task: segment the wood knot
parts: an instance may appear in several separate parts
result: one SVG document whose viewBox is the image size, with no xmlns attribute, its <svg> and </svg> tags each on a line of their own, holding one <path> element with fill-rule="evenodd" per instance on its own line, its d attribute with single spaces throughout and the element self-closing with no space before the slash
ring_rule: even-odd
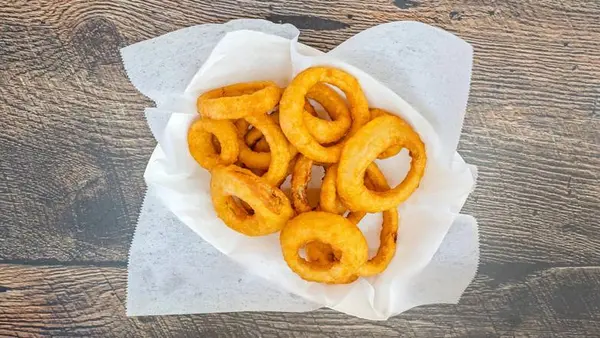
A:
<svg viewBox="0 0 600 338">
<path fill-rule="evenodd" d="M 123 41 L 116 26 L 110 21 L 104 18 L 96 17 L 85 21 L 77 26 L 73 35 L 72 40 L 75 49 L 88 69 L 94 69 L 102 65 L 116 64 L 120 63 L 119 49 L 123 46 Z"/>
<path fill-rule="evenodd" d="M 280 15 L 274 14 L 266 17 L 267 20 L 278 23 L 288 23 L 293 25 L 299 29 L 309 29 L 321 31 L 335 30 L 339 30 L 344 29 L 349 27 L 349 24 L 339 21 L 331 19 L 318 17 L 314 16 L 300 15 Z"/>
<path fill-rule="evenodd" d="M 462 13 L 457 11 L 451 11 L 449 14 L 450 19 L 452 20 L 456 20 L 461 21 L 462 19 Z"/>
<path fill-rule="evenodd" d="M 418 4 L 413 0 L 394 0 L 394 5 L 399 8 L 402 9 L 408 9 L 412 7 L 416 7 Z"/>
</svg>

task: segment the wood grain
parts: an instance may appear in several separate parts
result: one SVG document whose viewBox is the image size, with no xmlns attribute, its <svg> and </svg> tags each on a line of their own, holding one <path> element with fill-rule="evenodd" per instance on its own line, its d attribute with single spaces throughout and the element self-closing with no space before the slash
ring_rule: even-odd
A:
<svg viewBox="0 0 600 338">
<path fill-rule="evenodd" d="M 600 242 L 597 219 L 600 214 L 599 154 L 600 56 L 600 3 L 578 0 L 567 6 L 557 1 L 403 1 L 348 5 L 341 1 L 307 4 L 300 2 L 205 2 L 162 5 L 154 1 L 108 3 L 96 1 L 42 2 L 2 6 L 3 23 L 0 78 L 5 85 L 0 89 L 4 132 L 0 138 L 2 155 L 0 191 L 1 220 L 5 243 L 0 249 L 0 258 L 17 262 L 31 260 L 124 261 L 144 189 L 142 171 L 154 143 L 141 116 L 142 107 L 150 105 L 128 82 L 119 61 L 118 50 L 122 46 L 192 24 L 223 21 L 240 17 L 261 17 L 298 24 L 303 30 L 302 41 L 326 50 L 377 22 L 396 20 L 420 20 L 452 31 L 473 44 L 476 52 L 471 95 L 460 151 L 468 161 L 480 167 L 480 184 L 464 210 L 477 216 L 481 224 L 483 261 L 498 262 L 558 263 L 563 265 L 598 264 L 597 248 Z"/>
<path fill-rule="evenodd" d="M 496 336 L 517 334 L 535 336 L 600 336 L 597 290 L 600 273 L 600 0 L 486 0 L 274 1 L 251 0 L 201 1 L 50 1 L 0 0 L 0 243 L 0 324 L 0 334 L 155 336 L 286 336 L 295 337 L 344 335 L 421 336 Z M 302 30 L 301 41 L 326 51 L 354 34 L 379 23 L 397 20 L 417 20 L 451 31 L 472 44 L 475 50 L 471 95 L 459 150 L 468 162 L 479 166 L 479 182 L 464 210 L 479 219 L 481 239 L 481 266 L 479 275 L 459 306 L 437 306 L 420 308 L 384 323 L 365 322 L 328 311 L 306 314 L 232 314 L 125 319 L 122 312 L 127 252 L 145 189 L 142 173 L 155 143 L 142 117 L 143 107 L 153 105 L 128 82 L 117 51 L 123 46 L 191 25 L 223 22 L 242 17 L 261 18 L 292 23 Z"/>
<path fill-rule="evenodd" d="M 465 209 L 480 219 L 485 260 L 595 264 L 600 260 L 594 250 L 600 243 L 599 236 L 588 236 L 598 230 L 595 220 L 599 214 L 598 157 L 598 115 L 600 71 L 598 4 L 585 1 L 566 9 L 550 1 L 510 2 L 495 5 L 481 0 L 469 4 L 429 1 L 396 6 L 387 2 L 347 7 L 341 2 L 307 5 L 297 2 L 277 3 L 247 2 L 239 4 L 228 2 L 174 5 L 164 14 L 154 2 L 126 2 L 110 5 L 104 2 L 72 2 L 25 3 L 5 9 L 1 78 L 9 85 L 2 87 L 5 133 L 2 137 L 4 184 L 1 205 L 12 212 L 5 213 L 9 243 L 0 253 L 5 259 L 109 260 L 124 261 L 143 191 L 141 173 L 153 143 L 140 115 L 147 103 L 127 81 L 119 62 L 118 49 L 126 44 L 199 22 L 219 22 L 239 16 L 264 17 L 305 27 L 304 41 L 325 50 L 377 22 L 404 19 L 418 19 L 453 31 L 473 44 L 476 51 L 472 93 L 460 150 L 469 161 L 480 167 L 480 185 Z"/>
<path fill-rule="evenodd" d="M 126 270 L 121 268 L 57 267 L 32 267 L 17 265 L 0 265 L 0 331 L 0 335 L 116 336 L 205 337 L 342 337 L 350 336 L 405 337 L 455 337 L 512 336 L 516 331 L 534 336 L 588 337 L 600 333 L 600 268 L 549 268 L 515 280 L 498 283 L 496 279 L 483 273 L 479 274 L 458 305 L 444 305 L 420 307 L 383 322 L 370 322 L 354 318 L 329 310 L 321 310 L 309 313 L 241 313 L 125 318 L 124 313 Z"/>
</svg>

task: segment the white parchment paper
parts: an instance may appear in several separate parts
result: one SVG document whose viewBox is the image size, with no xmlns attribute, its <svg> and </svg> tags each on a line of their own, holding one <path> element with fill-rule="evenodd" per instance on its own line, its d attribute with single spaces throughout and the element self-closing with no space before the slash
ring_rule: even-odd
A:
<svg viewBox="0 0 600 338">
<path fill-rule="evenodd" d="M 468 95 L 472 50 L 468 44 L 448 33 L 420 23 L 400 22 L 381 25 L 362 32 L 326 55 L 296 42 L 297 30 L 289 25 L 279 25 L 259 20 L 238 20 L 222 25 L 208 25 L 193 27 L 127 47 L 122 52 L 125 67 L 133 84 L 156 102 L 157 107 L 145 110 L 148 121 L 159 144 L 149 162 L 145 177 L 150 189 L 143 208 L 130 253 L 127 314 L 134 315 L 254 310 L 304 311 L 324 306 L 367 319 L 384 319 L 418 305 L 439 302 L 456 302 L 475 274 L 478 260 L 477 230 L 474 218 L 458 214 L 475 182 L 475 171 L 455 152 Z M 421 186 L 410 199 L 399 207 L 401 219 L 396 256 L 386 271 L 379 276 L 361 279 L 353 284 L 334 286 L 306 282 L 291 272 L 283 260 L 277 234 L 258 238 L 249 238 L 232 231 L 217 218 L 211 204 L 208 186 L 210 175 L 195 163 L 187 151 L 186 134 L 190 123 L 196 118 L 195 99 L 203 91 L 235 82 L 270 79 L 284 86 L 297 72 L 312 65 L 330 65 L 346 70 L 359 79 L 371 106 L 383 108 L 402 117 L 414 126 L 426 144 L 429 162 Z M 392 184 L 398 183 L 408 168 L 409 159 L 405 154 L 393 160 L 380 161 L 380 166 Z M 371 251 L 376 252 L 381 218 L 377 213 L 365 218 L 359 225 L 367 237 Z M 200 236 L 190 236 L 190 229 Z"/>
</svg>

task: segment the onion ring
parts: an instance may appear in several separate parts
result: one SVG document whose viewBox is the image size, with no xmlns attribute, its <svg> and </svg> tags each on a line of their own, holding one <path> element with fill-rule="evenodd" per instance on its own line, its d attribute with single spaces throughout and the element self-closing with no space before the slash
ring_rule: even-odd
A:
<svg viewBox="0 0 600 338">
<path fill-rule="evenodd" d="M 251 115 L 264 114 L 270 111 L 278 104 L 283 90 L 277 86 L 273 81 L 258 81 L 254 82 L 239 83 L 211 90 L 198 97 L 197 102 L 197 110 L 202 116 L 215 119 L 239 119 Z"/>
<path fill-rule="evenodd" d="M 248 146 L 252 146 L 256 144 L 263 136 L 262 132 L 258 129 L 257 128 L 253 128 L 249 130 L 245 136 L 245 141 Z M 275 124 L 279 126 L 279 113 L 280 112 L 276 111 L 275 112 L 269 115 Z"/>
<path fill-rule="evenodd" d="M 333 164 L 326 169 L 326 173 L 321 186 L 320 202 L 319 207 L 324 211 L 341 215 L 345 214 L 347 209 L 339 199 L 337 195 L 336 186 L 337 168 L 337 164 Z M 334 255 L 332 247 L 316 241 L 307 244 L 305 248 L 308 260 L 311 261 L 322 262 L 329 257 L 339 257 L 339 253 Z M 370 190 L 375 188 L 373 181 L 381 182 L 382 179 L 385 183 L 385 177 L 375 163 L 371 163 L 367 169 L 365 175 L 365 184 Z M 356 225 L 364 218 L 367 212 L 358 211 L 356 212 L 350 212 L 346 217 L 350 222 Z"/>
<path fill-rule="evenodd" d="M 348 283 L 362 265 L 368 260 L 368 248 L 366 240 L 358 228 L 343 217 L 325 212 L 308 212 L 299 215 L 289 221 L 280 232 L 280 241 L 284 258 L 289 267 L 302 278 L 308 281 L 327 283 Z M 318 241 L 331 245 L 332 249 L 341 251 L 341 256 L 339 260 L 323 265 L 307 261 L 299 256 L 299 250 L 308 243 L 313 241 Z"/>
<path fill-rule="evenodd" d="M 299 155 L 295 163 L 292 175 L 291 184 L 292 205 L 297 213 L 302 213 L 312 211 L 313 209 L 310 204 L 307 194 L 307 187 L 310 180 L 313 163 L 313 161 L 302 155 Z"/>
<path fill-rule="evenodd" d="M 220 154 L 221 152 L 221 146 L 216 136 L 212 135 L 211 138 L 211 142 L 215 151 L 216 154 Z"/>
<path fill-rule="evenodd" d="M 305 247 L 305 251 L 307 260 L 312 263 L 322 266 L 326 266 L 330 265 L 333 261 L 339 261 L 339 257 L 341 257 L 341 252 L 339 251 L 334 252 L 331 245 L 327 244 L 317 241 L 313 241 L 308 243 Z M 331 284 L 346 284 L 354 282 L 359 276 L 357 274 L 341 279 L 336 280 Z"/>
<path fill-rule="evenodd" d="M 245 135 L 245 140 L 247 145 L 252 146 L 258 143 L 263 136 L 259 129 L 253 128 L 249 130 L 248 129 Z M 305 103 L 305 112 L 308 112 L 309 115 L 316 117 L 318 116 L 312 105 L 307 101 Z M 279 119 L 279 113 L 280 112 L 276 111 L 270 115 L 274 122 L 278 125 L 280 124 Z M 247 124 L 246 130 L 248 126 Z"/>
<path fill-rule="evenodd" d="M 348 209 L 339 198 L 337 194 L 337 190 L 336 186 L 338 165 L 334 164 L 329 166 L 326 170 L 325 176 L 322 183 L 319 204 L 320 208 L 324 211 L 341 215 L 345 214 Z M 385 179 L 386 178 L 374 162 L 367 167 L 364 177 L 365 184 L 369 189 L 373 189 L 374 185 L 372 180 L 383 177 Z M 358 224 L 366 214 L 365 212 L 351 212 L 347 217 L 353 224 Z"/>
<path fill-rule="evenodd" d="M 385 270 L 395 255 L 398 227 L 398 212 L 396 207 L 383 211 L 383 217 L 382 228 L 380 234 L 380 245 L 375 256 L 367 261 L 364 265 L 360 267 L 358 274 L 363 277 L 372 276 L 380 273 Z M 328 262 L 339 260 L 340 252 L 334 250 L 330 245 L 317 241 L 314 241 L 307 244 L 305 249 L 308 260 L 319 264 L 324 265 Z M 390 189 L 386 179 L 382 172 L 372 164 L 371 169 L 366 179 L 367 185 L 374 190 L 379 191 L 384 191 Z M 353 212 L 346 218 L 356 225 L 364 216 L 365 212 Z"/>
<path fill-rule="evenodd" d="M 380 244 L 377 252 L 375 256 L 367 261 L 359 270 L 359 275 L 364 277 L 378 274 L 385 270 L 395 255 L 398 229 L 398 215 L 397 206 L 383 211 L 383 218 L 382 227 L 380 233 Z M 376 191 L 388 191 L 390 187 L 384 175 L 373 162 L 367 170 L 366 180 L 368 188 Z M 364 212 L 353 212 L 348 217 L 349 221 L 353 214 L 359 214 L 354 217 L 364 217 Z"/>
<path fill-rule="evenodd" d="M 245 134 L 245 145 L 242 146 L 244 154 L 242 156 L 246 165 L 251 168 L 262 169 L 268 169 L 270 162 L 270 148 L 260 129 L 253 127 Z M 274 114 L 269 115 L 273 121 L 278 126 L 279 124 L 279 116 L 278 112 L 272 113 Z M 250 148 L 255 146 L 261 139 L 264 140 L 262 145 L 257 149 Z M 264 144 L 266 141 L 268 150 L 264 151 Z"/>
<path fill-rule="evenodd" d="M 252 149 L 256 152 L 266 152 L 264 153 L 270 152 L 270 148 L 266 139 L 262 138 L 257 141 Z"/>
<path fill-rule="evenodd" d="M 250 130 L 246 136 L 253 134 L 251 138 L 246 137 L 246 141 L 241 140 L 240 149 L 240 161 L 246 166 L 250 168 L 261 169 L 268 169 L 271 161 L 271 148 L 260 129 L 255 126 L 255 127 Z M 280 132 L 279 123 L 278 125 L 279 117 L 278 113 L 273 113 L 275 114 L 268 115 L 273 121 L 272 127 L 268 128 L 277 128 Z M 289 147 L 290 157 L 294 157 L 297 153 L 297 150 L 283 136 L 283 138 L 288 146 Z M 251 149 L 248 145 L 260 143 L 263 138 L 268 145 L 262 145 L 257 149 Z M 256 137 L 260 137 L 255 142 L 254 138 Z M 264 151 L 267 147 L 268 151 Z"/>
<path fill-rule="evenodd" d="M 243 119 L 236 119 L 234 123 L 238 132 L 239 135 L 242 136 L 246 135 L 247 131 L 248 133 L 249 124 L 246 120 L 242 118 Z"/>
<path fill-rule="evenodd" d="M 229 166 L 216 166 L 211 173 L 211 194 L 213 205 L 218 216 L 227 226 L 236 231 L 249 236 L 260 236 L 274 233 L 280 230 L 293 215 L 293 210 L 289 201 L 282 191 L 272 186 L 246 169 L 233 165 Z M 237 202 L 234 197 L 238 198 L 249 205 L 254 211 L 253 216 Z"/>
<path fill-rule="evenodd" d="M 249 147 L 254 147 L 259 143 L 263 143 L 258 149 L 254 149 L 255 151 L 260 152 L 269 152 L 268 144 L 264 138 L 262 133 L 259 129 L 255 128 L 249 129 L 244 138 L 246 143 Z M 280 112 L 276 111 L 269 115 L 275 124 L 279 126 L 279 113 Z"/>
<path fill-rule="evenodd" d="M 352 76 L 342 70 L 326 67 L 313 67 L 305 70 L 296 76 L 285 90 L 281 99 L 279 109 L 281 117 L 280 122 L 281 127 L 288 140 L 297 148 L 299 152 L 311 159 L 320 163 L 338 163 L 344 142 L 370 120 L 370 114 L 367 101 L 358 81 Z M 319 82 L 324 82 L 336 86 L 344 92 L 349 103 L 352 122 L 350 129 L 344 138 L 337 144 L 325 147 L 318 143 L 311 134 L 304 122 L 304 110 L 305 98 L 309 90 Z"/>
<path fill-rule="evenodd" d="M 278 186 L 284 180 L 287 175 L 289 162 L 295 154 L 290 149 L 290 145 L 281 130 L 267 114 L 262 115 L 251 115 L 246 117 L 247 121 L 256 128 L 261 131 L 269 145 L 270 153 L 253 152 L 241 137 L 238 141 L 239 145 L 239 158 L 242 163 L 248 167 L 258 169 L 262 169 L 269 168 L 263 177 L 268 183 L 274 186 Z"/>
<path fill-rule="evenodd" d="M 425 147 L 418 134 L 407 123 L 397 116 L 388 115 L 378 117 L 370 121 L 348 140 L 344 146 L 338 166 L 336 185 L 338 195 L 342 201 L 350 210 L 355 211 L 377 212 L 397 207 L 401 203 L 407 199 L 418 187 L 425 170 L 427 160 Z M 382 191 L 371 191 L 365 186 L 363 178 L 367 168 L 377 157 L 383 151 L 396 144 L 401 144 L 407 148 L 412 159 L 410 169 L 404 181 L 390 190 Z"/>
<path fill-rule="evenodd" d="M 306 258 L 309 262 L 313 262 L 323 266 L 340 259 L 341 253 L 334 254 L 334 252 L 331 245 L 324 243 L 320 241 L 312 241 L 307 243 L 305 247 Z"/>
<path fill-rule="evenodd" d="M 267 171 L 268 170 L 252 168 L 246 168 L 249 170 L 254 174 L 259 177 L 262 177 Z"/>
<path fill-rule="evenodd" d="M 346 212 L 347 208 L 342 204 L 337 195 L 336 183 L 337 171 L 337 164 L 332 164 L 326 169 L 324 177 L 322 182 L 320 196 L 319 205 L 321 210 L 332 213 L 340 215 L 344 214 Z"/>
<path fill-rule="evenodd" d="M 343 97 L 330 87 L 323 83 L 317 83 L 307 92 L 306 97 L 315 101 L 321 105 L 332 119 L 332 121 L 325 120 L 320 118 L 315 114 L 313 114 L 305 108 L 304 117 L 304 123 L 312 136 L 318 143 L 323 144 L 332 143 L 341 139 L 347 132 L 352 124 L 352 120 L 350 116 L 350 112 Z"/>
<path fill-rule="evenodd" d="M 379 154 L 378 158 L 381 159 L 385 159 L 397 155 L 403 148 L 402 144 L 398 144 L 393 146 L 392 146 L 387 149 L 380 154 Z M 382 109 L 376 108 L 372 108 L 371 110 L 370 108 L 371 115 L 371 119 L 373 119 L 380 116 L 387 115 L 394 115 Z"/>
<path fill-rule="evenodd" d="M 223 120 L 214 120 L 213 119 L 198 119 L 193 122 L 188 130 L 187 139 L 190 154 L 202 167 L 210 171 L 217 165 L 229 165 L 237 162 L 239 151 L 239 145 L 236 128 L 231 121 Z M 219 148 L 216 148 L 213 142 L 213 136 L 218 139 Z"/>
<path fill-rule="evenodd" d="M 397 207 L 383 211 L 383 220 L 380 235 L 380 245 L 375 256 L 367 261 L 359 270 L 359 275 L 364 277 L 378 274 L 384 271 L 388 266 L 396 253 L 398 226 L 398 214 Z"/>
<path fill-rule="evenodd" d="M 256 128 L 252 128 L 250 129 L 249 129 L 244 138 L 247 145 L 250 146 L 254 146 L 259 140 L 263 138 L 263 136 L 261 132 Z"/>
</svg>

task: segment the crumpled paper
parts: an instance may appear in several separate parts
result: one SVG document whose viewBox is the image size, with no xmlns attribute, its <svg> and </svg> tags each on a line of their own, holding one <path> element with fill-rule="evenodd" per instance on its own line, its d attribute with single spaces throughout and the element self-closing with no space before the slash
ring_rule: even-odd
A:
<svg viewBox="0 0 600 338">
<path fill-rule="evenodd" d="M 131 81 L 140 91 L 156 102 L 156 108 L 147 108 L 146 114 L 151 130 L 159 143 L 148 164 L 145 177 L 149 187 L 130 252 L 127 309 L 129 315 L 141 315 L 235 311 L 305 311 L 324 306 L 366 319 L 384 319 L 421 304 L 456 302 L 475 274 L 479 257 L 476 221 L 472 217 L 458 214 L 475 183 L 475 168 L 466 164 L 456 152 L 469 90 L 472 50 L 468 44 L 447 32 L 416 22 L 395 22 L 374 27 L 358 34 L 326 54 L 297 42 L 298 31 L 292 25 L 279 25 L 261 20 L 237 20 L 221 25 L 195 26 L 127 47 L 122 50 L 124 64 Z M 196 118 L 195 99 L 200 92 L 231 83 L 254 80 L 273 80 L 283 86 L 298 72 L 312 65 L 330 65 L 346 70 L 359 79 L 371 106 L 383 108 L 404 118 L 419 132 L 426 145 L 429 162 L 420 187 L 411 198 L 399 207 L 400 225 L 397 254 L 387 270 L 378 276 L 360 279 L 349 285 L 324 285 L 303 281 L 287 267 L 282 257 L 277 234 L 256 238 L 248 238 L 229 229 L 216 217 L 210 201 L 209 174 L 197 165 L 187 151 L 186 135 L 189 124 Z M 377 162 L 392 184 L 399 183 L 408 169 L 409 157 L 405 155 Z M 372 254 L 377 250 L 381 215 L 367 216 L 359 225 L 367 238 Z"/>
</svg>

